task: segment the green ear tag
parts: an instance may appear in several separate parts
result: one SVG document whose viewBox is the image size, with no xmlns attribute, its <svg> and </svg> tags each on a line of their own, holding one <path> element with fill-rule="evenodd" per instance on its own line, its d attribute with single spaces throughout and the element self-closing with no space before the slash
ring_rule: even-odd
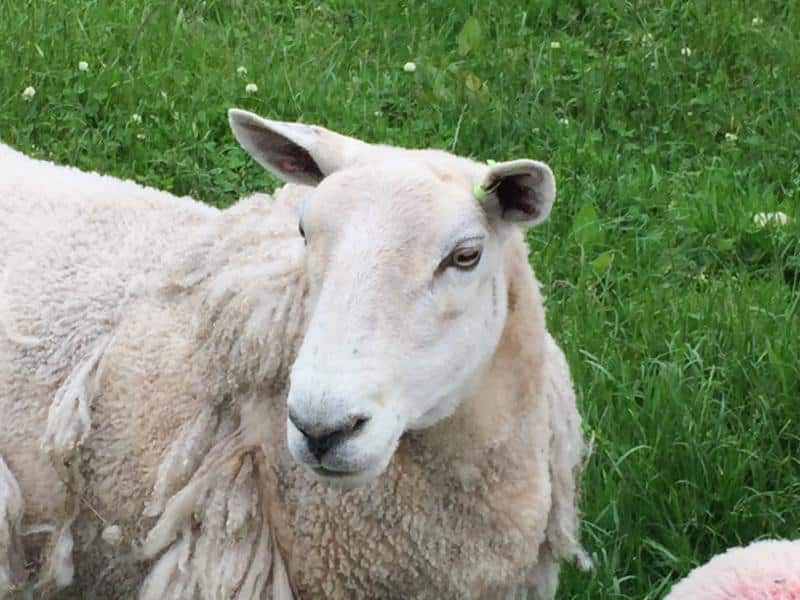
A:
<svg viewBox="0 0 800 600">
<path fill-rule="evenodd" d="M 496 188 L 497 184 L 493 184 L 492 188 L 488 190 L 483 188 L 480 183 L 476 183 L 473 189 L 474 196 L 477 200 L 482 201 Z M 495 160 L 489 159 L 486 162 L 488 166 L 492 166 L 497 164 Z"/>
</svg>

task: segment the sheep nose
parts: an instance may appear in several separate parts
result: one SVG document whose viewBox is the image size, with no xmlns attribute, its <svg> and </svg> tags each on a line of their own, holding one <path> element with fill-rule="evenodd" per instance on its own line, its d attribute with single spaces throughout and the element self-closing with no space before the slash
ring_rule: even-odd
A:
<svg viewBox="0 0 800 600">
<path fill-rule="evenodd" d="M 309 451 L 317 460 L 321 460 L 326 452 L 359 432 L 368 421 L 369 417 L 363 414 L 355 414 L 333 424 L 313 424 L 303 420 L 297 414 L 290 410 L 288 415 L 289 419 L 295 427 L 304 437 Z"/>
</svg>

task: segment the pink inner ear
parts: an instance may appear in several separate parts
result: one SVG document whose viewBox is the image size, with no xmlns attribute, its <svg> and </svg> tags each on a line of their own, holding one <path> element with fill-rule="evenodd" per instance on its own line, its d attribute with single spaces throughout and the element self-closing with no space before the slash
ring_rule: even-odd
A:
<svg viewBox="0 0 800 600">
<path fill-rule="evenodd" d="M 300 171 L 303 167 L 301 165 L 288 159 L 277 159 L 275 162 L 276 165 L 281 171 L 289 173 Z"/>
</svg>

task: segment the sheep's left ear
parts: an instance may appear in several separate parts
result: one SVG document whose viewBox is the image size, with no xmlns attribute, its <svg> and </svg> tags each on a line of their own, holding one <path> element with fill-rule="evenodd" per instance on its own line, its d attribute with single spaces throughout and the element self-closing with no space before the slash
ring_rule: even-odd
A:
<svg viewBox="0 0 800 600">
<path fill-rule="evenodd" d="M 526 227 L 537 225 L 547 218 L 555 197 L 555 181 L 552 171 L 545 163 L 524 159 L 493 164 L 486 172 L 482 181 L 476 189 L 476 194 L 483 202 L 488 213 L 492 216 Z"/>
</svg>

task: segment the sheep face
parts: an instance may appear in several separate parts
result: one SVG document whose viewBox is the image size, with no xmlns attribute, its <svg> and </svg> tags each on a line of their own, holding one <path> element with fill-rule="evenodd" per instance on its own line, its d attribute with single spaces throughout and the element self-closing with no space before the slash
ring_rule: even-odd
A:
<svg viewBox="0 0 800 600">
<path fill-rule="evenodd" d="M 553 175 L 546 165 L 533 161 L 514 161 L 489 167 L 441 152 L 373 146 L 316 127 L 271 122 L 241 111 L 231 111 L 231 123 L 238 140 L 259 162 L 286 181 L 313 185 L 298 216 L 298 231 L 305 238 L 310 320 L 292 371 L 287 410 L 287 436 L 290 453 L 318 479 L 346 487 L 362 485 L 377 477 L 387 466 L 404 431 L 427 427 L 452 414 L 461 400 L 473 391 L 490 361 L 503 330 L 507 314 L 507 283 L 504 270 L 504 249 L 514 223 L 535 224 L 547 217 L 554 195 Z"/>
<path fill-rule="evenodd" d="M 321 477 L 344 477 L 355 483 L 372 478 L 385 468 L 404 430 L 429 425 L 451 413 L 485 367 L 501 334 L 506 315 L 506 292 L 503 283 L 502 240 L 468 190 L 430 175 L 423 163 L 390 163 L 356 167 L 329 176 L 307 197 L 300 222 L 307 242 L 307 266 L 312 316 L 292 372 L 289 400 L 289 447 L 293 455 Z"/>
</svg>

